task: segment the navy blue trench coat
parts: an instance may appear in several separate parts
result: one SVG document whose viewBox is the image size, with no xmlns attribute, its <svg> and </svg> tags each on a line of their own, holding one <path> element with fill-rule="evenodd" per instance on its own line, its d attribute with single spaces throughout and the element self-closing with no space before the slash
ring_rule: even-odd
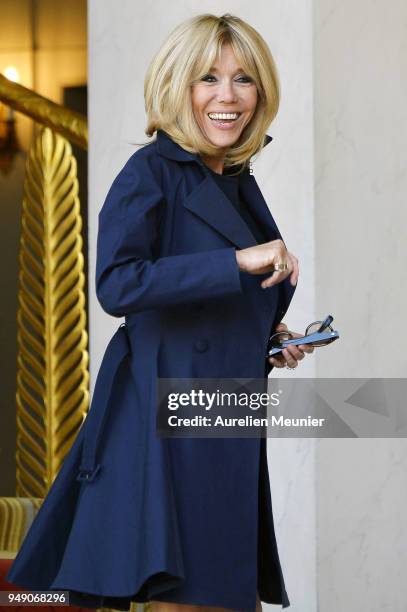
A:
<svg viewBox="0 0 407 612">
<path fill-rule="evenodd" d="M 157 600 L 222 607 L 255 612 L 257 590 L 262 601 L 289 606 L 275 538 L 265 438 L 158 438 L 156 430 L 156 377 L 180 378 L 221 377 L 267 377 L 272 367 L 265 357 L 269 336 L 287 311 L 295 289 L 288 279 L 263 291 L 259 283 L 270 274 L 254 275 L 239 271 L 234 251 L 257 244 L 253 234 L 200 158 L 177 145 L 163 130 L 157 131 L 157 139 L 133 153 L 112 184 L 99 215 L 95 293 L 104 311 L 115 317 L 125 317 L 106 348 L 97 378 L 89 412 L 13 563 L 6 580 L 32 590 L 70 590 L 70 603 L 90 608 L 108 606 L 127 611 L 131 601 Z M 253 175 L 247 169 L 239 177 L 241 195 L 269 239 L 282 238 Z"/>
</svg>

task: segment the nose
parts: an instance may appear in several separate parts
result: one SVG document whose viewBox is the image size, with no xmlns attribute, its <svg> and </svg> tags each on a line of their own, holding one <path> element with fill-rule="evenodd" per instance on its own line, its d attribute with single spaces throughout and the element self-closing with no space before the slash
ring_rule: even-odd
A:
<svg viewBox="0 0 407 612">
<path fill-rule="evenodd" d="M 218 100 L 220 102 L 236 102 L 236 93 L 234 88 L 233 81 L 229 79 L 223 79 L 219 85 Z"/>
</svg>

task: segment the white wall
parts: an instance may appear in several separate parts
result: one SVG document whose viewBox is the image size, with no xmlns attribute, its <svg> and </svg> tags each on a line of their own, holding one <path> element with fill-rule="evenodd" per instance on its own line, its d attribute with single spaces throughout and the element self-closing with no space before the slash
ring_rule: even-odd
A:
<svg viewBox="0 0 407 612">
<path fill-rule="evenodd" d="M 407 89 L 407 3 L 401 0 L 395 0 L 390 5 L 384 0 L 359 0 L 357 6 L 350 0 L 315 0 L 314 18 L 315 110 L 315 169 L 316 291 L 318 308 L 333 314 L 343 339 L 330 347 L 329 361 L 319 352 L 318 371 L 319 376 L 368 377 L 405 377 L 407 372 L 407 352 L 401 349 L 407 340 L 407 326 L 403 325 L 402 314 L 407 311 L 407 244 L 405 230 L 407 223 L 406 191 Z"/>
<path fill-rule="evenodd" d="M 404 324 L 404 314 L 407 310 L 406 272 L 407 254 L 406 160 L 407 120 L 407 5 L 404 1 L 366 0 L 314 0 L 315 169 L 316 303 L 320 314 L 332 312 L 342 339 L 317 355 L 317 375 L 327 377 L 405 377 L 407 370 L 407 328 Z M 407 504 L 406 474 L 407 470 L 406 439 L 319 440 L 317 455 L 317 492 L 319 609 L 324 612 L 382 611 L 403 612 L 407 609 L 407 587 L 404 576 L 407 563 L 407 529 L 404 509 Z"/>
</svg>

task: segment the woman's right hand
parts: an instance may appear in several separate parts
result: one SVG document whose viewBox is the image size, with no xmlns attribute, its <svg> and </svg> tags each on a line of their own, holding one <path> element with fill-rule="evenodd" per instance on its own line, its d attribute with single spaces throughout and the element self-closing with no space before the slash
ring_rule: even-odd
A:
<svg viewBox="0 0 407 612">
<path fill-rule="evenodd" d="M 282 281 L 286 278 L 291 275 L 290 281 L 293 286 L 297 284 L 299 272 L 298 263 L 298 259 L 286 249 L 284 242 L 280 239 L 276 239 L 268 242 L 244 249 L 236 250 L 236 257 L 239 269 L 252 274 L 264 274 L 272 271 L 272 275 L 262 281 L 261 286 L 263 288 L 270 287 Z M 274 271 L 274 264 L 286 262 L 289 268 L 284 271 Z"/>
</svg>

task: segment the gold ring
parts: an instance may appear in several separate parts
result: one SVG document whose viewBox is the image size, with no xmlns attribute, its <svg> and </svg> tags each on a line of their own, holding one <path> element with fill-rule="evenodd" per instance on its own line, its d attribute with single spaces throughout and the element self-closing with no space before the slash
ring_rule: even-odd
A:
<svg viewBox="0 0 407 612">
<path fill-rule="evenodd" d="M 284 271 L 288 269 L 288 266 L 286 262 L 280 262 L 282 263 L 278 263 L 274 264 L 274 271 Z"/>
</svg>

